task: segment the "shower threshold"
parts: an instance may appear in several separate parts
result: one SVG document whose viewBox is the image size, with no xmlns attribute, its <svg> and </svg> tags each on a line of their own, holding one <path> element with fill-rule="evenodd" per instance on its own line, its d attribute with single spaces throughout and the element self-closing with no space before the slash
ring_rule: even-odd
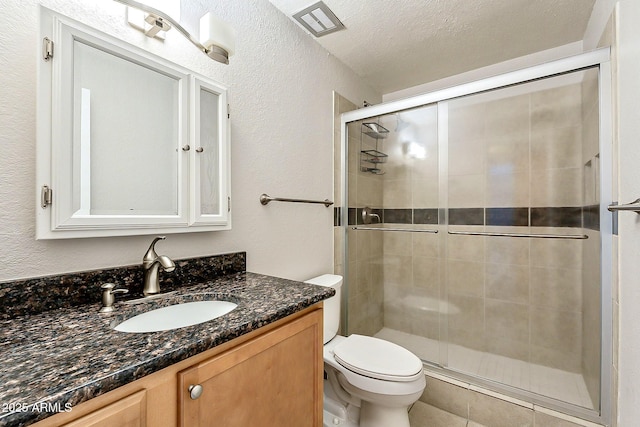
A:
<svg viewBox="0 0 640 427">
<path fill-rule="evenodd" d="M 589 395 L 585 382 L 581 374 L 530 363 L 494 354 L 471 349 L 451 343 L 448 347 L 448 369 L 466 374 L 465 375 L 495 382 L 588 409 L 593 410 L 594 406 Z M 440 343 L 436 340 L 431 339 L 384 327 L 373 336 L 393 342 L 406 348 L 428 363 L 439 360 Z"/>
</svg>

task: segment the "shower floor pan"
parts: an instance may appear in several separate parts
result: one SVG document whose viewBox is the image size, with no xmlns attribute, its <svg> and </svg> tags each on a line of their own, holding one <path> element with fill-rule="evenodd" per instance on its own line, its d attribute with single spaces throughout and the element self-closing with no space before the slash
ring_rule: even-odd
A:
<svg viewBox="0 0 640 427">
<path fill-rule="evenodd" d="M 466 348 L 458 345 L 453 344 L 448 346 L 448 356 L 449 368 L 462 372 L 468 375 L 490 380 L 589 409 L 595 409 L 583 378 L 580 374 L 529 363 L 519 360 Z M 406 348 L 425 361 L 435 361 L 439 359 L 439 342 L 434 340 L 391 329 L 385 327 L 375 334 L 376 337 L 393 342 Z"/>
</svg>

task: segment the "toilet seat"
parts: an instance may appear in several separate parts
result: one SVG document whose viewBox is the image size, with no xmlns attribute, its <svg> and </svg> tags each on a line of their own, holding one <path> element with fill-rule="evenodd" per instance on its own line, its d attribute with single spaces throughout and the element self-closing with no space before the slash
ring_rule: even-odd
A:
<svg viewBox="0 0 640 427">
<path fill-rule="evenodd" d="M 336 361 L 345 368 L 355 373 L 379 380 L 405 382 L 414 381 L 423 375 L 423 366 L 421 360 L 411 352 L 402 347 L 387 341 L 372 337 L 353 334 L 340 342 L 333 349 L 333 354 Z"/>
</svg>

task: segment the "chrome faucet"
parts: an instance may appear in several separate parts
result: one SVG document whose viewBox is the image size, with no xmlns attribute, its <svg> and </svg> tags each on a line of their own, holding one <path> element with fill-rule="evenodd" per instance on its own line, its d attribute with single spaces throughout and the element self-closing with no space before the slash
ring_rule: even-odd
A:
<svg viewBox="0 0 640 427">
<path fill-rule="evenodd" d="M 168 257 L 164 255 L 158 255 L 155 251 L 155 245 L 158 240 L 164 240 L 166 236 L 158 236 L 153 241 L 143 258 L 144 278 L 144 285 L 143 292 L 144 296 L 148 296 L 160 293 L 159 280 L 159 268 L 162 267 L 164 271 L 169 272 L 173 271 L 175 268 L 175 263 Z"/>
</svg>

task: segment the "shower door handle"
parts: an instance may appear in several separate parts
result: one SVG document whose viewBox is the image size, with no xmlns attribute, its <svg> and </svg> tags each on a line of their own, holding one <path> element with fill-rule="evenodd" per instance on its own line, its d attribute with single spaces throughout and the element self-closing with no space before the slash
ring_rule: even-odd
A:
<svg viewBox="0 0 640 427">
<path fill-rule="evenodd" d="M 638 213 L 636 214 L 640 214 L 640 197 L 632 202 L 627 204 L 617 205 L 610 205 L 608 206 L 608 210 L 612 212 L 617 211 L 632 211 Z"/>
</svg>

